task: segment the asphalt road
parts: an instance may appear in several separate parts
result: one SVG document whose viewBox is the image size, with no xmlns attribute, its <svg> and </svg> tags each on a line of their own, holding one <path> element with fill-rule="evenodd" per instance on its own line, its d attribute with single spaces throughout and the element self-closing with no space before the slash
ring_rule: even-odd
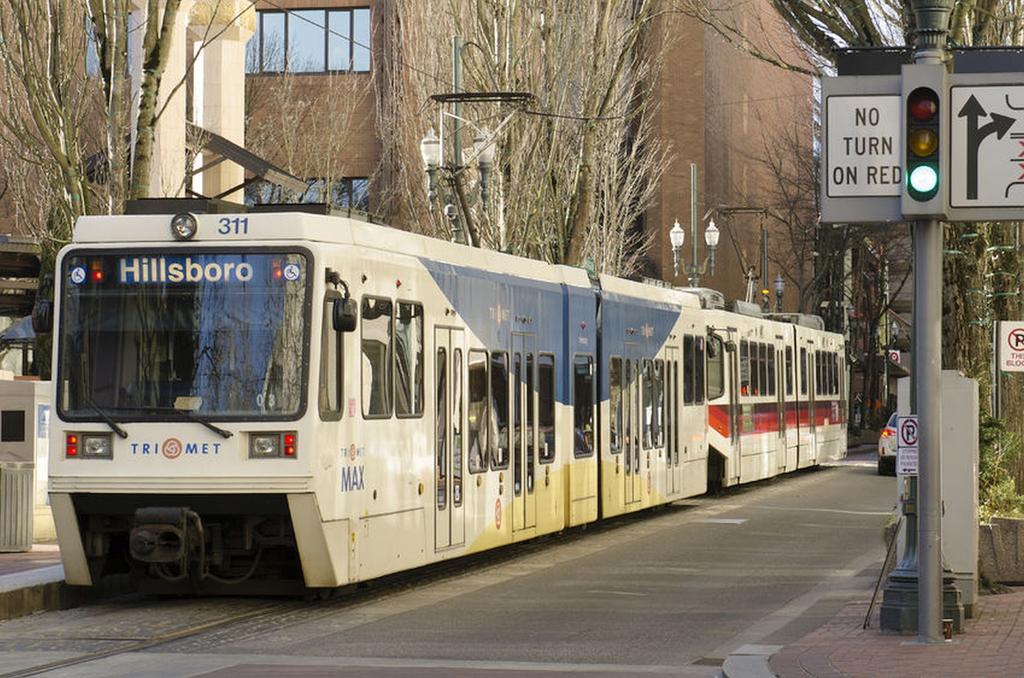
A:
<svg viewBox="0 0 1024 678">
<path fill-rule="evenodd" d="M 272 676 L 276 678 L 335 676 L 487 676 L 671 675 L 713 677 L 727 654 L 747 644 L 786 645 L 826 622 L 849 600 L 869 597 L 884 556 L 881 526 L 894 504 L 895 479 L 876 476 L 873 453 L 837 465 L 674 506 L 505 550 L 497 558 L 475 559 L 452 570 L 430 571 L 399 584 L 386 582 L 349 592 L 340 599 L 318 604 L 260 599 L 218 599 L 208 600 L 132 598 L 0 623 L 0 675 L 50 664 L 49 676 Z M 60 662 L 92 653 L 92 661 L 59 667 Z M 226 626 L 220 620 L 241 615 Z"/>
</svg>

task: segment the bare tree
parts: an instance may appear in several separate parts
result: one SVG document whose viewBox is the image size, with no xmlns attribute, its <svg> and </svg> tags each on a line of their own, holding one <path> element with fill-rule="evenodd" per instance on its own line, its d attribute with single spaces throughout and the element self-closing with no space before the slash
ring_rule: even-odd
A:
<svg viewBox="0 0 1024 678">
<path fill-rule="evenodd" d="M 652 132 L 653 94 L 645 85 L 657 77 L 664 52 L 663 32 L 651 30 L 658 14 L 653 0 L 606 0 L 595 3 L 523 3 L 512 0 L 425 0 L 402 0 L 385 12 L 379 29 L 385 53 L 397 56 L 379 69 L 379 81 L 395 102 L 378 105 L 378 129 L 387 130 L 382 171 L 389 188 L 385 209 L 404 218 L 412 229 L 443 234 L 448 229 L 426 202 L 417 147 L 421 136 L 437 123 L 428 95 L 451 90 L 451 36 L 463 37 L 464 90 L 480 92 L 531 92 L 535 99 L 519 112 L 497 102 L 463 107 L 468 123 L 447 125 L 445 135 L 464 134 L 464 148 L 483 125 L 493 128 L 508 119 L 496 140 L 497 152 L 489 209 L 467 199 L 473 244 L 555 262 L 579 264 L 590 258 L 603 270 L 626 273 L 636 270 L 644 241 L 636 227 L 666 166 L 667 149 Z M 478 188 L 467 170 L 455 175 L 455 191 L 470 198 Z"/>
<path fill-rule="evenodd" d="M 351 175 L 351 150 L 357 131 L 371 126 L 373 121 L 359 119 L 360 114 L 373 89 L 373 79 L 357 75 L 330 73 L 316 76 L 315 86 L 310 86 L 309 76 L 302 75 L 302 67 L 273 74 L 251 76 L 247 79 L 246 96 L 246 145 L 251 151 L 274 162 L 292 174 L 314 180 L 312 191 L 320 192 L 320 186 L 330 187 L 338 180 Z M 284 47 L 264 40 L 263 59 L 284 64 Z M 248 72 L 258 73 L 259 56 L 253 43 L 247 52 Z M 268 203 L 300 199 L 304 196 L 285 195 L 279 192 L 266 196 Z M 318 196 L 329 202 L 330 195 Z"/>
</svg>

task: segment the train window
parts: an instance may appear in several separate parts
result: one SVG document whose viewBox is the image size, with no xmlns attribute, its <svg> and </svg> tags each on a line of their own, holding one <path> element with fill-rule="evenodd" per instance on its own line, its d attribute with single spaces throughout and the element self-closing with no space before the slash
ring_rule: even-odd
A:
<svg viewBox="0 0 1024 678">
<path fill-rule="evenodd" d="M 452 444 L 451 448 L 452 460 L 452 504 L 457 507 L 462 505 L 463 449 L 463 421 L 464 417 L 463 402 L 463 392 L 462 351 L 459 347 L 452 350 L 452 377 L 451 381 L 452 403 Z"/>
<path fill-rule="evenodd" d="M 673 458 L 673 463 L 678 465 L 679 449 L 679 418 L 678 414 L 679 376 L 679 362 L 674 360 L 671 364 L 672 366 L 672 382 L 671 387 L 672 399 L 669 413 L 672 423 L 672 429 L 671 442 Z"/>
<path fill-rule="evenodd" d="M 758 343 L 758 349 L 759 353 L 758 360 L 759 377 L 758 384 L 759 384 L 758 395 L 769 395 L 771 388 L 769 379 L 767 366 L 768 360 L 768 346 L 763 343 Z"/>
<path fill-rule="evenodd" d="M 660 360 L 655 360 L 653 364 L 654 385 L 653 392 L 653 408 L 651 425 L 652 435 L 652 444 L 656 447 L 664 447 L 664 432 L 665 386 L 664 361 Z"/>
<path fill-rule="evenodd" d="M 788 397 L 793 394 L 793 356 L 792 347 L 788 346 L 785 349 L 785 368 L 786 388 L 785 392 Z"/>
<path fill-rule="evenodd" d="M 343 333 L 334 331 L 332 322 L 334 303 L 341 303 L 341 295 L 331 292 L 324 300 L 322 318 L 321 347 L 318 398 L 319 413 L 322 420 L 339 420 L 342 415 L 342 343 Z"/>
<path fill-rule="evenodd" d="M 626 359 L 624 363 L 623 380 L 623 391 L 622 396 L 624 400 L 623 433 L 626 456 L 625 465 L 628 474 L 631 470 L 631 459 L 634 446 L 632 434 L 634 423 L 633 419 L 635 407 L 633 388 L 633 361 Z"/>
<path fill-rule="evenodd" d="M 834 381 L 834 394 L 839 395 L 841 388 L 841 374 L 839 368 L 839 357 L 837 354 L 833 354 L 832 359 L 833 359 Z"/>
<path fill-rule="evenodd" d="M 528 493 L 532 493 L 534 489 L 533 483 L 534 477 L 535 451 L 535 431 L 537 422 L 535 404 L 535 395 L 537 390 L 534 354 L 530 353 L 526 355 L 526 370 L 525 374 L 526 390 L 526 426 L 525 430 L 526 440 L 526 487 Z"/>
<path fill-rule="evenodd" d="M 694 375 L 694 400 L 695 404 L 701 404 L 704 402 L 705 388 L 705 341 L 703 337 L 697 336 L 694 342 L 695 348 L 694 367 L 695 365 Z"/>
<path fill-rule="evenodd" d="M 801 395 L 807 395 L 808 390 L 807 385 L 808 378 L 807 373 L 808 369 L 807 354 L 807 349 L 803 347 L 800 350 L 800 387 Z"/>
<path fill-rule="evenodd" d="M 424 316 L 422 304 L 398 301 L 395 333 L 394 368 L 395 390 L 395 411 L 397 416 L 418 416 L 423 414 L 423 393 L 424 365 L 423 352 Z"/>
<path fill-rule="evenodd" d="M 749 346 L 747 341 L 743 340 L 740 343 L 740 356 L 739 360 L 740 370 L 740 377 L 741 395 L 749 395 L 751 391 L 751 373 L 749 359 Z"/>
<path fill-rule="evenodd" d="M 391 395 L 392 331 L 393 327 L 392 300 L 365 296 L 362 301 L 361 315 L 362 337 L 362 367 L 363 415 L 368 418 L 377 418 L 391 416 Z"/>
<path fill-rule="evenodd" d="M 436 502 L 438 509 L 444 509 L 447 504 L 447 418 L 448 414 L 447 391 L 447 355 L 444 347 L 438 347 L 436 361 L 436 413 L 435 432 L 436 448 L 435 471 Z"/>
<path fill-rule="evenodd" d="M 768 378 L 767 382 L 768 386 L 768 395 L 776 396 L 776 348 L 771 344 L 768 348 L 767 361 L 767 366 Z"/>
<path fill-rule="evenodd" d="M 663 368 L 664 420 L 663 428 L 664 442 L 666 450 L 666 456 L 667 460 L 671 460 L 671 452 L 673 441 L 675 401 L 676 395 L 674 389 L 675 381 L 673 377 L 673 369 L 674 361 L 665 361 Z"/>
<path fill-rule="evenodd" d="M 694 400 L 694 381 L 695 369 L 693 357 L 693 353 L 694 337 L 690 335 L 685 335 L 683 345 L 683 400 L 685 405 L 693 404 Z"/>
<path fill-rule="evenodd" d="M 724 366 L 725 351 L 722 340 L 716 336 L 711 336 L 708 341 L 707 348 L 708 357 L 707 362 L 707 400 L 714 400 L 723 396 L 725 389 Z"/>
<path fill-rule="evenodd" d="M 522 473 L 522 381 L 523 377 L 522 370 L 522 354 L 514 353 L 513 358 L 512 385 L 513 389 L 512 399 L 513 420 L 513 436 L 512 463 L 513 489 L 516 496 L 521 495 L 522 491 L 521 477 Z"/>
<path fill-rule="evenodd" d="M 470 473 L 478 473 L 487 470 L 486 454 L 487 450 L 488 417 L 487 412 L 488 407 L 487 352 L 480 350 L 469 350 L 468 355 L 468 420 L 467 424 L 468 440 L 468 468 Z"/>
<path fill-rule="evenodd" d="M 652 426 L 654 415 L 654 380 L 652 363 L 650 359 L 644 359 L 642 363 L 641 410 L 642 444 L 644 449 L 650 449 L 653 443 Z"/>
<path fill-rule="evenodd" d="M 758 343 L 753 341 L 748 345 L 748 367 L 746 370 L 750 376 L 750 387 L 748 390 L 748 395 L 761 395 L 761 370 L 758 366 Z"/>
<path fill-rule="evenodd" d="M 623 422 L 622 393 L 622 360 L 618 357 L 611 357 L 609 363 L 609 380 L 610 432 L 610 452 L 619 453 L 622 449 L 622 426 Z"/>
<path fill-rule="evenodd" d="M 574 360 L 573 394 L 574 446 L 574 456 L 578 458 L 592 456 L 594 446 L 594 388 L 593 359 L 589 356 L 576 356 Z"/>
<path fill-rule="evenodd" d="M 814 354 L 816 394 L 820 395 L 824 394 L 825 390 L 823 375 L 823 368 L 822 351 L 815 351 Z"/>
<path fill-rule="evenodd" d="M 555 459 L 557 437 L 556 432 L 555 406 L 556 400 L 555 360 L 553 355 L 541 353 L 538 357 L 538 422 L 540 438 L 539 443 L 539 459 L 541 463 L 548 463 Z"/>
<path fill-rule="evenodd" d="M 630 372 L 626 374 L 627 379 L 632 384 L 630 396 L 630 420 L 632 427 L 633 436 L 630 440 L 630 445 L 633 452 L 634 470 L 640 472 L 640 434 L 641 430 L 640 419 L 641 415 L 640 410 L 640 361 L 630 361 L 629 364 L 633 370 L 633 379 L 630 379 Z"/>
<path fill-rule="evenodd" d="M 488 438 L 490 446 L 491 466 L 495 470 L 508 468 L 509 459 L 509 409 L 508 396 L 509 392 L 508 373 L 508 354 L 503 352 L 492 352 L 490 360 L 490 401 L 488 409 L 489 419 L 489 433 Z"/>
</svg>

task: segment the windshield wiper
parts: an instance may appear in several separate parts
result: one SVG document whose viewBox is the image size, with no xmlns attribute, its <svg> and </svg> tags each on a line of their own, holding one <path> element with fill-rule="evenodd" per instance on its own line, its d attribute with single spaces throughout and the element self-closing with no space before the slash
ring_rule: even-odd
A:
<svg viewBox="0 0 1024 678">
<path fill-rule="evenodd" d="M 144 407 L 120 408 L 124 409 L 146 413 L 161 414 L 174 414 L 181 418 L 198 423 L 226 439 L 232 437 L 233 433 L 218 426 L 198 415 L 188 410 L 183 410 L 171 407 Z"/>
<path fill-rule="evenodd" d="M 161 409 L 160 411 L 174 412 L 184 418 L 202 425 L 208 429 L 216 433 L 225 439 L 231 438 L 234 433 L 220 427 L 188 410 L 180 410 L 176 408 L 169 408 L 165 410 Z"/>
<path fill-rule="evenodd" d="M 87 393 L 83 393 L 88 404 L 110 428 L 114 432 L 123 439 L 128 439 L 128 433 L 106 412 L 97 405 Z"/>
</svg>

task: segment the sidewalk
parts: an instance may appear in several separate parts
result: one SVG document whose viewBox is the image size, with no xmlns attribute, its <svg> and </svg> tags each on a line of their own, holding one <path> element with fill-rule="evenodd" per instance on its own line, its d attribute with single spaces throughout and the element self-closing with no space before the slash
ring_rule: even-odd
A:
<svg viewBox="0 0 1024 678">
<path fill-rule="evenodd" d="M 773 655 L 769 663 L 772 672 L 781 678 L 870 677 L 897 676 L 901 678 L 955 676 L 1007 676 L 1024 674 L 1024 588 L 1015 588 L 1011 594 L 979 596 L 975 618 L 966 622 L 966 632 L 955 636 L 951 642 L 932 645 L 916 645 L 914 636 L 882 635 L 878 629 L 877 605 L 868 630 L 861 629 L 867 608 L 867 601 L 849 603 L 830 622 Z"/>
<path fill-rule="evenodd" d="M 0 620 L 8 619 L 43 610 L 59 608 L 66 599 L 63 568 L 61 564 L 59 550 L 56 544 L 35 544 L 31 551 L 22 553 L 0 553 Z"/>
</svg>

